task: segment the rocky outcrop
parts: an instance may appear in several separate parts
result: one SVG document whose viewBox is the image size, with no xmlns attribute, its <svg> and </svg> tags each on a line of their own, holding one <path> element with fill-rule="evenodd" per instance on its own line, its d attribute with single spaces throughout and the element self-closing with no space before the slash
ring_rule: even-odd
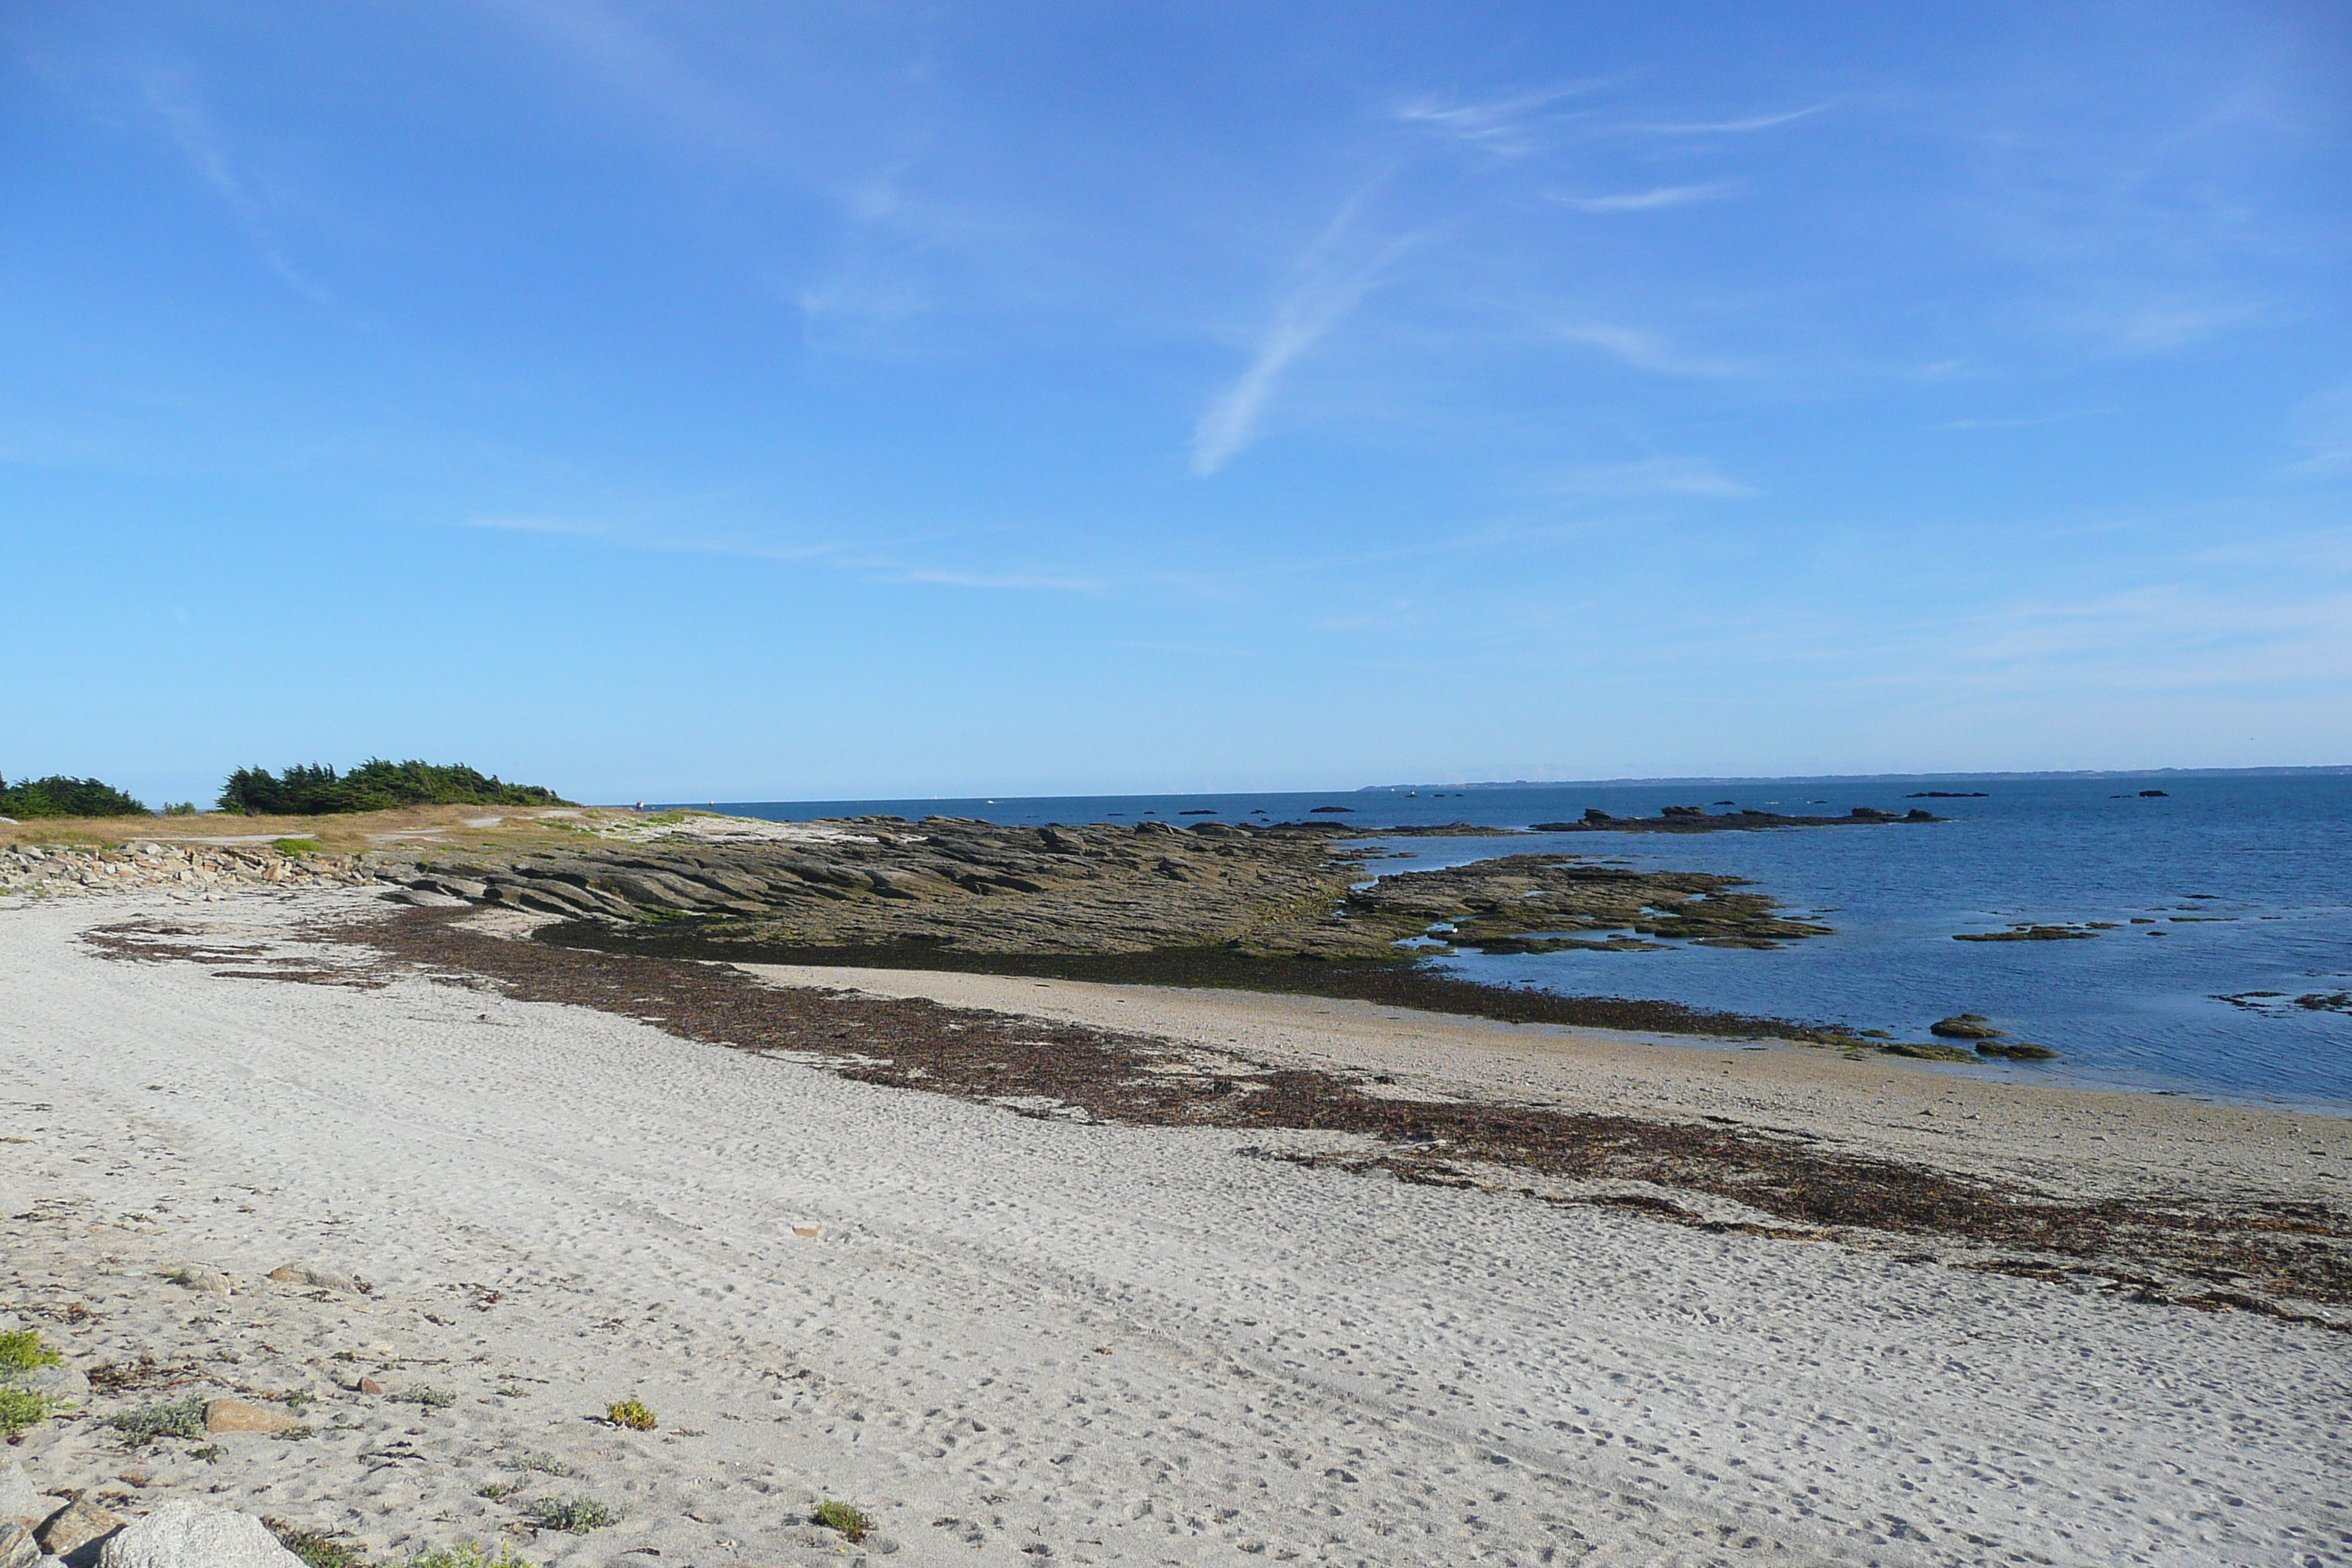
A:
<svg viewBox="0 0 2352 1568">
<path fill-rule="evenodd" d="M 301 1568 L 301 1560 L 283 1547 L 258 1518 L 246 1513 L 211 1507 L 188 1500 L 173 1500 L 121 1530 L 105 1542 L 97 1557 L 98 1568 Z"/>
<path fill-rule="evenodd" d="M 1829 928 L 1789 919 L 1738 879 L 1696 873 L 1638 873 L 1564 853 L 1501 857 L 1441 871 L 1406 872 L 1365 883 L 1362 852 L 1327 826 L 1216 824 L 1010 827 L 963 819 L 864 818 L 836 826 L 860 829 L 824 842 L 608 846 L 498 866 L 456 861 L 429 862 L 404 879 L 411 889 L 654 933 L 690 921 L 707 939 L 783 949 L 947 947 L 969 952 L 1075 954 L 1214 948 L 1247 954 L 1396 958 L 1396 943 L 1444 925 L 1455 944 L 1606 931 L 1750 947 L 1821 934 Z M 1630 938 L 1609 950 L 1640 949 Z"/>
<path fill-rule="evenodd" d="M 357 858 L 336 855 L 287 855 L 270 845 L 243 846 L 171 845 L 136 840 L 116 847 L 26 844 L 0 849 L 0 896 L 12 894 L 39 898 L 78 897 L 153 889 L 173 889 L 213 894 L 265 888 L 366 884 L 373 879 Z"/>
</svg>

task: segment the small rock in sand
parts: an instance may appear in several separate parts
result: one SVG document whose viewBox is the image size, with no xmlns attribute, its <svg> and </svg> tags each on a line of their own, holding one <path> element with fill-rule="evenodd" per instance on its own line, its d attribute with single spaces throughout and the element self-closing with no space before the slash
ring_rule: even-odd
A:
<svg viewBox="0 0 2352 1568">
<path fill-rule="evenodd" d="M 234 1283 L 230 1276 L 221 1270 L 202 1265 L 188 1265 L 173 1271 L 169 1278 L 173 1282 L 191 1290 L 205 1293 L 233 1294 Z"/>
<path fill-rule="evenodd" d="M 45 1552 L 53 1556 L 67 1557 L 123 1525 L 122 1518 L 92 1502 L 77 1501 L 59 1510 L 39 1528 L 35 1538 Z"/>
<path fill-rule="evenodd" d="M 377 1380 L 368 1376 L 361 1376 L 351 1387 L 352 1391 L 365 1395 L 381 1395 L 384 1391 L 383 1386 Z"/>
<path fill-rule="evenodd" d="M 106 1541 L 97 1559 L 98 1568 L 300 1568 L 301 1560 L 287 1550 L 255 1516 L 184 1500 L 169 1500 Z"/>
<path fill-rule="evenodd" d="M 16 1521 L 37 1522 L 41 1511 L 38 1496 L 22 1465 L 11 1460 L 0 1465 L 0 1521 Z"/>
<path fill-rule="evenodd" d="M 222 1398 L 208 1402 L 205 1411 L 205 1431 L 210 1434 L 259 1432 L 271 1433 L 288 1430 L 299 1425 L 294 1419 L 283 1414 L 236 1399 Z"/>
<path fill-rule="evenodd" d="M 309 1285 L 315 1288 L 351 1291 L 356 1289 L 354 1280 L 349 1276 L 297 1263 L 289 1262 L 272 1271 L 268 1277 L 274 1281 Z"/>
<path fill-rule="evenodd" d="M 41 1551 L 30 1530 L 20 1522 L 0 1523 L 0 1568 L 31 1568 L 42 1556 Z"/>
</svg>

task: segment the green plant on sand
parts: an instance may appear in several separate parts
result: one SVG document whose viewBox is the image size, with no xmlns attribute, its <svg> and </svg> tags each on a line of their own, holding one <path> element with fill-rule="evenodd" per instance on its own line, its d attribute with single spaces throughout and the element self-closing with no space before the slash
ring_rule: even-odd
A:
<svg viewBox="0 0 2352 1568">
<path fill-rule="evenodd" d="M 38 1368 L 59 1364 L 61 1358 L 56 1351 L 42 1344 L 38 1331 L 34 1330 L 0 1332 L 0 1373 L 30 1372 Z"/>
<path fill-rule="evenodd" d="M 48 1402 L 41 1395 L 27 1390 L 8 1386 L 0 1386 L 0 1436 L 12 1439 L 46 1417 L 49 1412 Z"/>
<path fill-rule="evenodd" d="M 440 1409 L 455 1405 L 457 1396 L 453 1393 L 428 1385 L 415 1384 L 390 1396 L 394 1402 L 414 1404 L 427 1409 Z"/>
<path fill-rule="evenodd" d="M 835 1531 L 853 1542 L 861 1542 L 874 1525 L 871 1517 L 853 1505 L 838 1500 L 827 1499 L 821 1502 L 812 1516 L 813 1522 Z"/>
<path fill-rule="evenodd" d="M 264 1524 L 286 1549 L 310 1568 L 364 1568 L 364 1560 L 356 1549 L 324 1534 L 308 1531 L 281 1520 L 271 1518 L 263 1520 Z"/>
<path fill-rule="evenodd" d="M 640 1401 L 632 1398 L 611 1403 L 606 1408 L 606 1419 L 614 1425 L 641 1431 L 656 1429 L 658 1421 L 654 1412 Z"/>
<path fill-rule="evenodd" d="M 502 1542 L 494 1557 L 478 1543 L 467 1541 L 411 1558 L 402 1568 L 536 1568 L 529 1561 L 513 1555 L 511 1546 Z"/>
<path fill-rule="evenodd" d="M 545 1500 L 530 1505 L 526 1510 L 526 1516 L 541 1528 L 583 1534 L 616 1522 L 623 1517 L 622 1512 L 599 1500 L 584 1495 L 564 1500 Z"/>
<path fill-rule="evenodd" d="M 152 1403 L 108 1418 L 107 1423 L 133 1446 L 141 1446 L 164 1437 L 194 1438 L 204 1435 L 206 1399 L 199 1394 L 181 1400 Z"/>
</svg>

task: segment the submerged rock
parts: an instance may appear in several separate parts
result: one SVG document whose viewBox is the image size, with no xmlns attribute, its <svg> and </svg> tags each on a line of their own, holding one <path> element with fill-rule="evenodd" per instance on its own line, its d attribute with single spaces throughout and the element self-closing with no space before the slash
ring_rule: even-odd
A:
<svg viewBox="0 0 2352 1568">
<path fill-rule="evenodd" d="M 1929 1026 L 1929 1033 L 1942 1037 L 1974 1041 L 1999 1038 L 2004 1032 L 1992 1026 L 1986 1016 L 1971 1013 L 1967 1013 L 1944 1018 Z"/>
</svg>

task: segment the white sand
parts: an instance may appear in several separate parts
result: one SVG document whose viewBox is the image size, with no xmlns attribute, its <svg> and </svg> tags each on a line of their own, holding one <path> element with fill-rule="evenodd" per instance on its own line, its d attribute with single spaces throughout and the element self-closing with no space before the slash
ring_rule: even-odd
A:
<svg viewBox="0 0 2352 1568">
<path fill-rule="evenodd" d="M 576 1474 L 530 1482 L 526 1497 L 592 1493 L 630 1508 L 619 1527 L 526 1545 L 541 1562 L 740 1564 L 825 1560 L 840 1544 L 798 1522 L 820 1492 L 864 1503 L 899 1562 L 2341 1563 L 2350 1559 L 2352 1337 L 2244 1316 L 2146 1306 L 1818 1245 L 1708 1234 L 1617 1214 L 1369 1180 L 1234 1156 L 1265 1134 L 1076 1125 L 835 1079 L 807 1066 L 680 1041 L 650 1024 L 410 979 L 379 991 L 214 977 L 204 965 L 103 961 L 75 933 L 143 907 L 129 898 L 0 910 L 0 1212 L 6 1213 L 18 1307 L 88 1300 L 94 1321 L 28 1317 L 77 1360 L 236 1352 L 218 1382 L 320 1390 L 310 1439 L 226 1438 L 213 1465 L 172 1444 L 135 1464 L 89 1418 L 47 1424 L 16 1451 L 39 1484 L 123 1490 L 126 1510 L 188 1489 L 391 1550 L 496 1531 L 517 1510 L 473 1494 L 530 1448 L 560 1455 Z M 1748 1053 L 1691 1052 L 1730 1096 L 1829 1120 L 1839 1083 Z M 283 934 L 297 916 L 369 903 L 362 894 L 151 906 L 182 920 Z M 1301 1052 L 1404 1051 L 1365 1022 L 1300 1003 Z M 442 1411 L 340 1392 L 329 1378 L 376 1368 L 390 1389 L 430 1382 L 460 1396 Z M 259 1282 L 293 1258 L 373 1279 L 371 1299 Z M 152 1275 L 178 1262 L 228 1269 L 249 1291 L 199 1298 Z M 585 1419 L 628 1394 L 662 1413 L 661 1432 L 626 1435 Z M 1528 1078 L 1526 1044 L 1450 1069 L 1468 1079 Z M 1215 1027 L 1213 1000 L 1171 998 L 1160 1026 Z M 1224 1022 L 1271 1032 L 1279 1003 L 1245 1005 Z M 2221 1169 L 2231 1130 L 2210 1122 L 2205 1158 Z"/>
</svg>

